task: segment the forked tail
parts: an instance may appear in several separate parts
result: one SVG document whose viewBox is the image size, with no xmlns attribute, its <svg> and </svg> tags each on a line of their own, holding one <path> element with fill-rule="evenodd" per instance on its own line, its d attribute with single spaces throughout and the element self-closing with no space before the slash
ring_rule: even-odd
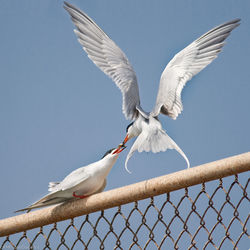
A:
<svg viewBox="0 0 250 250">
<path fill-rule="evenodd" d="M 132 173 L 128 170 L 127 165 L 128 161 L 136 150 L 139 152 L 143 152 L 143 151 L 147 152 L 151 151 L 154 153 L 167 151 L 165 150 L 170 149 L 174 149 L 184 158 L 187 163 L 188 169 L 190 166 L 190 164 L 188 159 L 184 153 L 176 143 L 168 136 L 164 130 L 156 128 L 157 129 L 152 129 L 148 131 L 144 131 L 139 135 L 134 143 L 131 148 L 127 156 L 125 163 L 125 169 L 130 173 Z"/>
</svg>

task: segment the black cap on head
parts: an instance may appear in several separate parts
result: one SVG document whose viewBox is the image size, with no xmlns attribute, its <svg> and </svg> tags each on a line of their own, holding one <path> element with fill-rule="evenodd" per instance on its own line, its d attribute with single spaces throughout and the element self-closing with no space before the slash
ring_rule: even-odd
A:
<svg viewBox="0 0 250 250">
<path fill-rule="evenodd" d="M 134 122 L 133 122 L 129 124 L 126 129 L 126 132 L 128 132 L 129 127 L 133 125 Z"/>
<path fill-rule="evenodd" d="M 107 155 L 111 153 L 115 148 L 113 148 L 109 150 L 103 155 L 102 159 Z"/>
</svg>

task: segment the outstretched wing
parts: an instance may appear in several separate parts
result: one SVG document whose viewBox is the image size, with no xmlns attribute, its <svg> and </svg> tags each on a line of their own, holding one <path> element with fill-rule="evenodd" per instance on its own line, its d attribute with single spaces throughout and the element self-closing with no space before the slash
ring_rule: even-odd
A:
<svg viewBox="0 0 250 250">
<path fill-rule="evenodd" d="M 164 70 L 161 76 L 158 93 L 154 110 L 150 113 L 154 116 L 157 116 L 160 112 L 171 117 L 171 118 L 176 119 L 183 109 L 181 98 L 181 92 L 187 81 L 191 80 L 192 77 L 198 73 L 214 60 L 217 56 L 224 44 L 224 40 L 228 37 L 231 31 L 239 25 L 240 19 L 235 19 L 214 28 L 203 35 L 181 51 L 177 54 L 174 57 L 168 64 Z"/>
<path fill-rule="evenodd" d="M 65 8 L 71 16 L 71 18 L 77 29 L 74 31 L 78 37 L 78 40 L 83 47 L 83 48 L 87 53 L 89 58 L 106 74 L 113 80 L 120 89 L 123 95 L 123 113 L 127 119 L 135 119 L 138 114 L 137 107 L 140 107 L 139 93 L 136 75 L 126 56 L 118 46 L 103 32 L 93 20 L 84 13 L 75 7 L 65 2 Z"/>
</svg>

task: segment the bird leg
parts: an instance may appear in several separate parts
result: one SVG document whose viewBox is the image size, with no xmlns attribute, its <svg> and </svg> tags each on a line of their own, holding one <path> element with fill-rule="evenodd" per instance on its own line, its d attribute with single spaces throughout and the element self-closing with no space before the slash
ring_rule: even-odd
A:
<svg viewBox="0 0 250 250">
<path fill-rule="evenodd" d="M 73 193 L 73 197 L 83 199 L 88 197 L 89 196 L 81 195 L 76 195 L 74 191 Z"/>
</svg>

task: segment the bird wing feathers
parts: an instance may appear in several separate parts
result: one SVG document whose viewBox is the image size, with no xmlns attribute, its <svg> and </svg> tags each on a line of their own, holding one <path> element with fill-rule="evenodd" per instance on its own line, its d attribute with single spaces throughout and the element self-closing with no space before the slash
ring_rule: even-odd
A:
<svg viewBox="0 0 250 250">
<path fill-rule="evenodd" d="M 161 76 L 158 93 L 154 110 L 151 112 L 152 116 L 156 116 L 160 113 L 167 115 L 174 119 L 182 112 L 183 108 L 181 98 L 181 92 L 187 81 L 191 80 L 192 77 L 197 74 L 215 59 L 220 51 L 224 44 L 224 40 L 228 37 L 231 31 L 239 25 L 240 19 L 235 19 L 214 28 L 203 35 L 196 40 L 173 57 L 173 59 L 168 63 Z"/>
<path fill-rule="evenodd" d="M 48 194 L 36 202 L 29 206 L 25 208 L 15 211 L 16 212 L 26 211 L 29 212 L 33 209 L 35 208 L 39 208 L 51 205 L 59 204 L 60 203 L 73 199 L 73 195 L 72 197 L 60 197 L 60 194 L 58 194 L 62 191 L 58 191 L 58 192 Z"/>
<path fill-rule="evenodd" d="M 43 207 L 51 205 L 57 204 L 73 199 L 73 195 L 69 193 L 69 195 L 65 194 L 65 191 L 69 189 L 73 188 L 80 184 L 80 183 L 85 181 L 89 178 L 89 174 L 87 174 L 84 168 L 85 167 L 83 167 L 74 171 L 66 177 L 65 178 L 62 182 L 50 182 L 49 185 L 49 189 L 50 193 L 43 197 L 39 200 L 28 207 L 18 210 L 15 212 L 25 211 L 29 212 L 31 209 Z"/>
<path fill-rule="evenodd" d="M 64 191 L 72 188 L 85 181 L 90 177 L 89 173 L 86 172 L 85 167 L 84 167 L 76 169 L 67 176 L 58 184 L 57 184 L 52 187 L 50 185 L 50 187 L 49 191 L 54 192 L 60 191 Z"/>
<path fill-rule="evenodd" d="M 113 80 L 120 89 L 123 95 L 123 113 L 127 119 L 134 119 L 138 116 L 138 112 L 136 108 L 140 106 L 139 93 L 136 75 L 126 56 L 118 46 L 103 32 L 93 20 L 84 13 L 75 7 L 65 2 L 65 6 L 64 7 L 68 12 L 70 14 L 71 18 L 77 29 L 74 31 L 78 37 L 78 40 L 88 55 L 89 58 L 107 75 Z"/>
</svg>

